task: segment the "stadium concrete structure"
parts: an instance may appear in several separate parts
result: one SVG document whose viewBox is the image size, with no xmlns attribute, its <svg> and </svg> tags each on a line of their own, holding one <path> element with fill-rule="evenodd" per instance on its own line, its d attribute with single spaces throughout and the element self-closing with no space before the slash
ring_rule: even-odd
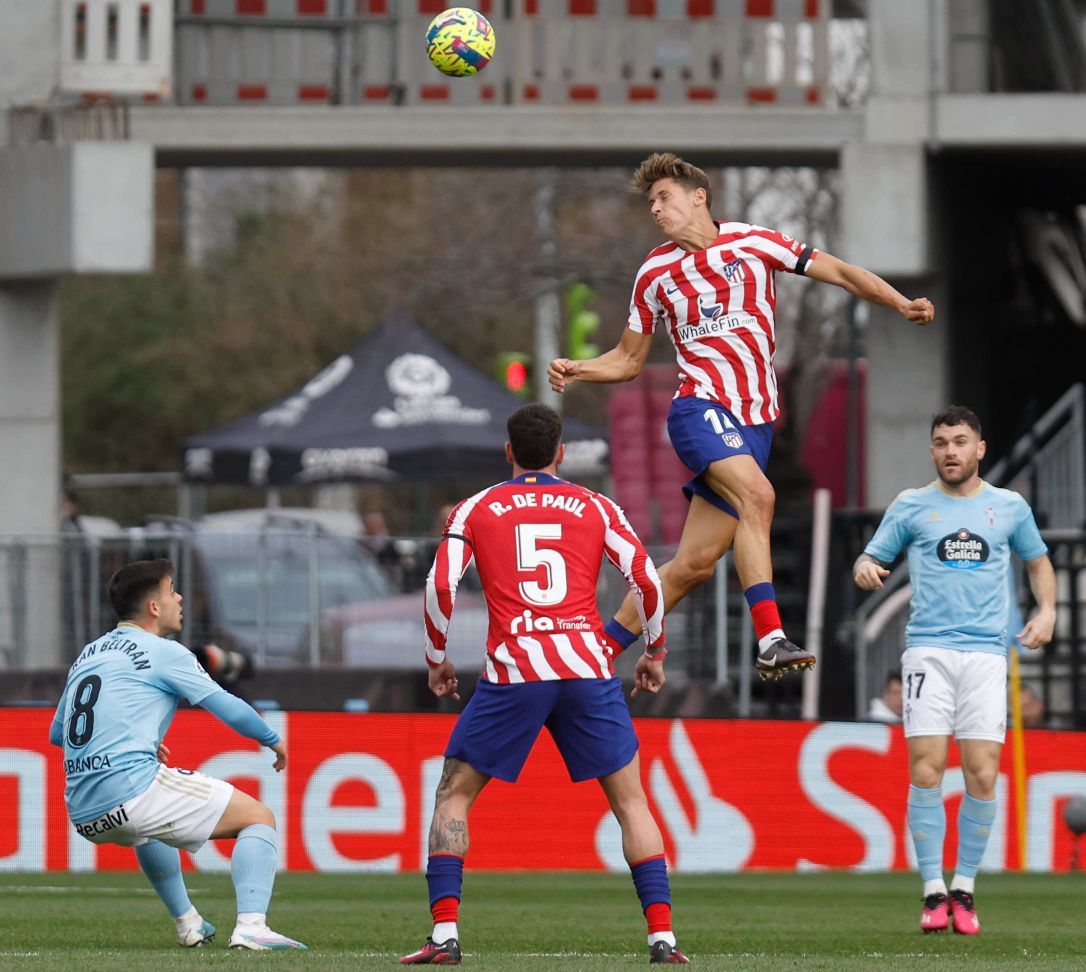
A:
<svg viewBox="0 0 1086 972">
<path fill-rule="evenodd" d="M 868 333 L 867 497 L 874 505 L 886 505 L 903 483 L 924 482 L 931 472 L 915 433 L 952 391 L 992 415 L 1016 375 L 1047 364 L 1053 400 L 1067 385 L 1066 373 L 1081 366 L 1045 351 L 1027 330 L 1013 356 L 985 331 L 969 289 L 985 279 L 990 214 L 1017 200 L 1076 204 L 1086 155 L 1086 89 L 1081 76 L 1081 40 L 1068 43 L 1063 84 L 1023 93 L 991 92 L 994 8 L 985 0 L 867 0 L 697 0 L 632 0 L 619 10 L 600 0 L 600 17 L 632 23 L 628 50 L 606 45 L 597 61 L 579 47 L 589 35 L 597 0 L 516 0 L 511 19 L 496 21 L 499 57 L 482 77 L 488 87 L 441 90 L 422 53 L 422 26 L 437 10 L 426 0 L 405 4 L 394 23 L 383 0 L 177 0 L 13 0 L 0 4 L 0 107 L 47 106 L 82 92 L 129 93 L 128 129 L 114 139 L 50 136 L 48 111 L 8 114 L 7 131 L 0 131 L 0 456 L 0 533 L 45 534 L 56 531 L 60 477 L 57 282 L 62 273 L 147 272 L 153 263 L 153 168 L 194 166 L 553 165 L 634 164 L 650 151 L 672 148 L 706 166 L 742 164 L 839 166 L 843 175 L 843 223 L 837 255 L 871 268 L 911 295 L 929 295 L 939 310 L 935 328 L 907 328 L 892 311 L 872 308 Z M 242 75 L 227 77 L 220 68 L 231 30 L 275 29 L 283 41 L 305 16 L 329 19 L 325 27 L 379 20 L 392 34 L 360 30 L 355 64 L 385 77 L 352 78 L 349 65 L 329 55 L 326 77 L 279 77 L 263 54 L 241 55 Z M 871 90 L 861 108 L 826 107 L 825 24 L 832 16 L 867 17 Z M 768 26 L 779 25 L 786 64 L 781 87 L 744 83 L 741 47 L 706 53 L 713 22 L 691 20 L 714 10 L 739 22 L 768 25 L 754 35 L 765 67 Z M 672 69 L 682 48 L 719 67 L 721 78 L 697 86 Z M 815 39 L 807 79 L 788 61 L 803 30 Z M 649 75 L 638 77 L 641 49 L 670 52 Z M 588 83 L 568 83 L 571 50 L 593 74 Z M 54 649 L 40 648 L 33 655 L 36 664 L 55 662 Z M 317 31 L 299 33 L 300 64 Z M 124 63 L 125 45 L 138 50 L 138 63 Z M 267 78 L 241 76 L 262 66 Z M 38 118 L 36 130 L 15 122 Z M 967 263 L 964 285 L 955 274 Z"/>
</svg>

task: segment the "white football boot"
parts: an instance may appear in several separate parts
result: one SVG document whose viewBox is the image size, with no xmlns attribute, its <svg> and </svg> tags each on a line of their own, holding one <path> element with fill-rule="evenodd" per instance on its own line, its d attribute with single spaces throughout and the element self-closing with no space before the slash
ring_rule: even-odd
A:
<svg viewBox="0 0 1086 972">
<path fill-rule="evenodd" d="M 200 947 L 214 940 L 216 932 L 215 926 L 198 915 L 193 921 L 177 928 L 179 945 L 183 947 Z"/>
<path fill-rule="evenodd" d="M 246 923 L 236 925 L 229 942 L 230 949 L 240 948 L 254 950 L 280 950 L 291 949 L 306 950 L 307 946 L 302 943 L 273 931 L 264 923 L 256 924 Z"/>
</svg>

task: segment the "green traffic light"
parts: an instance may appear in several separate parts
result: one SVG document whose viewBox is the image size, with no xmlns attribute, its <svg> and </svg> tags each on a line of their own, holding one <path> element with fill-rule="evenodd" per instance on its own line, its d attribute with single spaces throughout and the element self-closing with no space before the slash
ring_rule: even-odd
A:
<svg viewBox="0 0 1086 972">
<path fill-rule="evenodd" d="M 597 313 L 587 308 L 588 303 L 595 300 L 596 295 L 593 289 L 584 283 L 574 283 L 567 291 L 565 304 L 567 313 L 566 344 L 567 357 L 577 360 L 593 358 L 600 354 L 599 346 L 588 339 L 600 328 L 601 319 Z"/>
</svg>

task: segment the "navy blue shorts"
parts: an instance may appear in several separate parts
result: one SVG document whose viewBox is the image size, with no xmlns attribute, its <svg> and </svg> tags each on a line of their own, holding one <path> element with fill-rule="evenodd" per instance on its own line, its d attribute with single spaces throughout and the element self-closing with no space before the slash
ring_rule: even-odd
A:
<svg viewBox="0 0 1086 972">
<path fill-rule="evenodd" d="M 752 456 L 764 473 L 768 462 L 773 436 L 773 424 L 743 425 L 728 409 L 717 403 L 691 397 L 680 397 L 672 401 L 667 424 L 670 440 L 680 460 L 697 475 L 682 487 L 688 501 L 696 494 L 737 519 L 738 512 L 708 485 L 703 475 L 710 464 L 717 460 L 744 454 Z"/>
<path fill-rule="evenodd" d="M 624 768 L 633 758 L 639 747 L 619 678 L 606 679 L 571 679 L 498 685 L 481 679 L 453 729 L 444 756 L 466 762 L 480 773 L 509 782 L 515 782 L 543 726 L 547 727 L 574 782 L 603 777 Z"/>
</svg>

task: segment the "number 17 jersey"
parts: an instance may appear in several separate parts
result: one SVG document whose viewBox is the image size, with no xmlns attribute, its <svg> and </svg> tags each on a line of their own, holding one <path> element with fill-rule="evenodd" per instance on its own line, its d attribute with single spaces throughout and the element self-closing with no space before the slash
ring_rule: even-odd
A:
<svg viewBox="0 0 1086 972">
<path fill-rule="evenodd" d="M 619 507 L 603 495 L 543 473 L 528 473 L 478 493 L 457 506 L 450 517 L 427 582 L 426 609 L 427 662 L 433 667 L 444 661 L 446 638 L 460 578 L 474 558 L 487 603 L 489 624 L 483 679 L 499 684 L 579 678 L 610 678 L 613 674 L 611 658 L 604 644 L 596 600 L 598 578 L 604 556 L 622 571 L 637 600 L 648 646 L 663 645 L 663 597 L 657 570 Z"/>
</svg>

